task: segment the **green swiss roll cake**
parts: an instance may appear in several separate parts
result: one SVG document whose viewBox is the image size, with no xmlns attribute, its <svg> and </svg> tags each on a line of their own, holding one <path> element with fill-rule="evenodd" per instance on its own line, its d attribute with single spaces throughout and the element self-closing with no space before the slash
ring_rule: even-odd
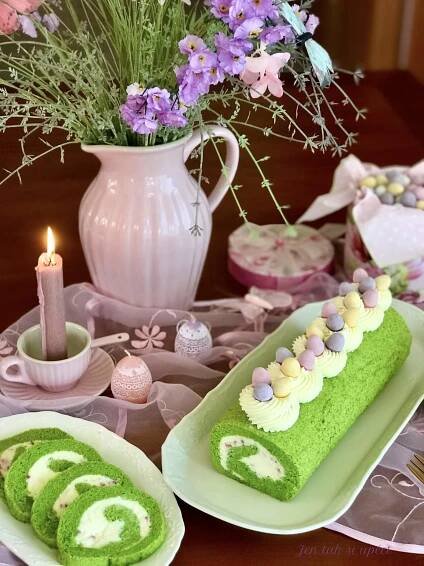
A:
<svg viewBox="0 0 424 566">
<path fill-rule="evenodd" d="M 57 546 L 56 537 L 60 519 L 68 507 L 83 493 L 96 487 L 109 487 L 117 485 L 124 486 L 132 486 L 131 482 L 122 471 L 114 466 L 101 462 L 96 461 L 75 465 L 60 474 L 55 478 L 50 480 L 34 502 L 31 517 L 31 523 L 35 532 L 40 539 L 53 548 Z"/>
<path fill-rule="evenodd" d="M 65 512 L 60 520 L 57 536 L 57 541 L 61 561 L 64 566 L 116 566 L 133 564 L 150 556 L 162 545 L 166 536 L 166 525 L 164 516 L 157 502 L 151 497 L 133 488 L 117 486 L 116 487 L 94 488 L 80 496 Z"/>
<path fill-rule="evenodd" d="M 68 438 L 61 440 L 46 441 L 26 450 L 12 465 L 6 477 L 4 486 L 6 499 L 11 514 L 17 519 L 23 522 L 30 522 L 31 511 L 34 500 L 38 497 L 48 482 L 62 472 L 74 465 L 90 461 L 101 461 L 100 457 L 94 449 L 84 443 Z"/>
<path fill-rule="evenodd" d="M 238 401 L 213 428 L 210 434 L 210 454 L 214 467 L 220 472 L 238 481 L 281 500 L 289 500 L 297 495 L 312 474 L 362 413 L 366 410 L 386 384 L 403 364 L 409 353 L 411 342 L 411 335 L 404 320 L 392 307 L 384 313 L 384 319 L 376 331 L 364 332 L 362 341 L 359 347 L 347 355 L 345 367 L 337 376 L 321 380 L 321 390 L 312 401 L 297 404 L 298 417 L 285 431 L 267 432 L 251 422 Z M 270 407 L 274 401 L 279 401 L 273 382 L 275 396 L 268 402 Z M 266 413 L 267 402 L 252 401 L 258 405 L 262 405 Z M 338 346 L 334 341 L 330 345 Z M 296 400 L 291 404 L 296 407 Z"/>
<path fill-rule="evenodd" d="M 32 447 L 36 444 L 45 441 L 67 438 L 71 438 L 68 434 L 56 428 L 41 428 L 39 429 L 31 429 L 17 435 L 0 440 L 0 498 L 4 499 L 4 480 L 11 466 L 18 457 L 27 449 Z"/>
</svg>

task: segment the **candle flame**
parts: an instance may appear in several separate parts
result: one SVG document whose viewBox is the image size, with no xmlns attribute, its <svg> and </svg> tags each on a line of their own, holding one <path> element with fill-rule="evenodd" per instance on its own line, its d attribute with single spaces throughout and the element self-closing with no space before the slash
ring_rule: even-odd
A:
<svg viewBox="0 0 424 566">
<path fill-rule="evenodd" d="M 54 234 L 51 228 L 49 226 L 47 229 L 47 254 L 49 262 L 49 264 L 54 266 L 56 264 L 55 255 L 55 241 Z"/>
</svg>

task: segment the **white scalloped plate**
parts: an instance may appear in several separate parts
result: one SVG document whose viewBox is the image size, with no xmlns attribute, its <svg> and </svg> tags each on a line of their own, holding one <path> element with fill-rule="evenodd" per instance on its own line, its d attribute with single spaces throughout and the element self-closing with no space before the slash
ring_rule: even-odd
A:
<svg viewBox="0 0 424 566">
<path fill-rule="evenodd" d="M 377 398 L 360 417 L 312 476 L 300 493 L 291 502 L 282 502 L 248 487 L 217 472 L 211 464 L 208 452 L 208 434 L 212 427 L 238 398 L 240 390 L 249 382 L 253 369 L 258 366 L 266 366 L 273 357 L 278 346 L 290 344 L 319 313 L 322 303 L 309 304 L 295 312 L 257 348 L 244 358 L 205 399 L 170 432 L 162 448 L 162 465 L 164 478 L 178 496 L 192 506 L 224 521 L 252 530 L 276 534 L 294 534 L 313 530 L 333 522 L 349 508 L 361 490 L 371 472 L 407 423 L 424 397 L 424 313 L 417 308 L 404 302 L 394 301 L 393 305 L 405 318 L 413 336 L 411 353 L 401 370 L 394 376 Z"/>
<path fill-rule="evenodd" d="M 166 566 L 171 563 L 180 546 L 185 530 L 181 513 L 173 493 L 166 484 L 159 470 L 142 451 L 100 425 L 88 421 L 51 412 L 21 414 L 0 419 L 0 440 L 32 428 L 57 427 L 96 449 L 104 460 L 122 469 L 129 477 L 135 486 L 154 497 L 160 505 L 165 515 L 168 527 L 168 533 L 164 544 L 151 556 L 138 564 L 145 566 Z M 0 541 L 16 555 L 30 566 L 59 566 L 57 552 L 43 544 L 35 535 L 30 525 L 18 522 L 9 514 L 6 504 L 0 500 Z"/>
</svg>

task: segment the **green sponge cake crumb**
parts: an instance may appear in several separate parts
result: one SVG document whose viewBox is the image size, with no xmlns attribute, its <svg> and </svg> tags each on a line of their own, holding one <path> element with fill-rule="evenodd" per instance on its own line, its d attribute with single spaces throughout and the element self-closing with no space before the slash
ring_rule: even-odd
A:
<svg viewBox="0 0 424 566">
<path fill-rule="evenodd" d="M 365 333 L 362 343 L 358 349 L 349 355 L 346 367 L 335 379 L 325 379 L 322 391 L 312 402 L 302 404 L 297 422 L 289 429 L 283 432 L 265 432 L 251 424 L 238 403 L 234 405 L 214 427 L 210 435 L 210 452 L 213 464 L 219 472 L 281 500 L 289 500 L 297 494 L 320 464 L 403 364 L 409 353 L 412 337 L 403 319 L 392 307 L 386 313 L 382 324 L 376 331 Z"/>
<path fill-rule="evenodd" d="M 109 487 L 117 485 L 130 487 L 132 484 L 125 474 L 119 469 L 111 465 L 101 462 L 89 462 L 75 465 L 60 474 L 55 478 L 50 480 L 33 504 L 31 518 L 31 523 L 38 537 L 51 547 L 57 547 L 56 537 L 59 521 L 68 507 L 83 493 L 96 487 Z"/>
<path fill-rule="evenodd" d="M 134 488 L 115 486 L 117 487 L 94 488 L 83 494 L 67 509 L 60 520 L 57 538 L 61 561 L 66 566 L 120 566 L 132 564 L 148 557 L 162 545 L 166 536 L 166 523 L 159 506 L 154 499 Z"/>
<path fill-rule="evenodd" d="M 95 450 L 83 443 L 72 439 L 47 441 L 28 449 L 12 464 L 5 480 L 5 493 L 10 512 L 15 518 L 23 522 L 29 522 L 33 503 L 48 482 L 59 474 L 75 464 L 91 461 L 102 460 Z"/>
<path fill-rule="evenodd" d="M 18 457 L 27 449 L 40 442 L 65 438 L 71 438 L 68 434 L 56 428 L 41 428 L 39 429 L 31 429 L 12 437 L 0 440 L 0 498 L 4 499 L 4 480 L 11 466 Z"/>
</svg>

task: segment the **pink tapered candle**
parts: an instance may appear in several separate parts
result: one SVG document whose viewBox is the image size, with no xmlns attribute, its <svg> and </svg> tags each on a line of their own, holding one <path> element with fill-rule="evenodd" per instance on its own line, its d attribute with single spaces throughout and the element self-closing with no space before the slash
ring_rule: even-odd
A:
<svg viewBox="0 0 424 566">
<path fill-rule="evenodd" d="M 42 350 L 44 359 L 50 361 L 59 360 L 67 358 L 67 349 L 66 328 L 65 309 L 63 285 L 63 262 L 61 256 L 55 252 L 55 245 L 54 236 L 50 227 L 47 231 L 47 252 L 41 254 L 36 269 L 38 288 L 38 295 L 40 306 L 40 321 L 42 340 Z"/>
</svg>

